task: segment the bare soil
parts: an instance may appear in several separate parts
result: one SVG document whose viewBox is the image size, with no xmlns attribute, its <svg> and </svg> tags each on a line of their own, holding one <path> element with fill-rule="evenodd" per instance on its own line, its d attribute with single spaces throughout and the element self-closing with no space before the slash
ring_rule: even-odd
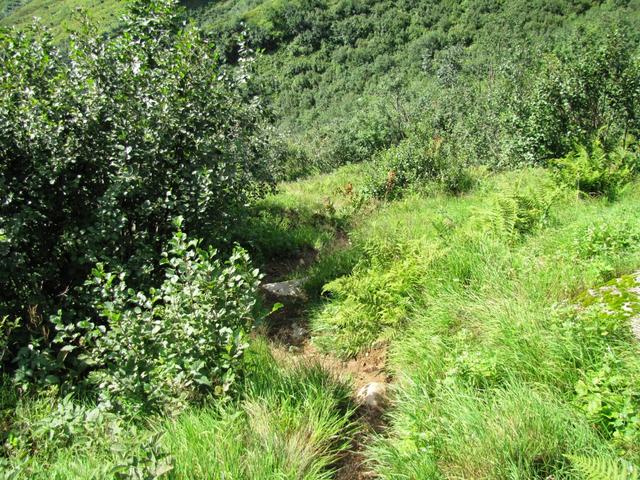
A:
<svg viewBox="0 0 640 480">
<path fill-rule="evenodd" d="M 381 344 L 350 359 L 341 359 L 335 356 L 321 351 L 312 343 L 307 316 L 307 306 L 303 300 L 286 302 L 283 308 L 271 315 L 268 323 L 260 333 L 269 339 L 273 356 L 282 363 L 318 363 L 337 377 L 353 384 L 353 402 L 359 389 L 372 382 L 387 384 L 392 380 L 385 368 L 387 356 L 387 344 Z M 371 435 L 383 432 L 385 427 L 383 411 L 372 412 L 361 406 L 356 413 L 357 432 L 352 441 L 351 449 L 339 460 L 337 467 L 336 480 L 369 480 L 376 477 L 365 460 L 364 449 Z M 275 282 L 285 279 L 293 272 L 310 265 L 317 259 L 317 252 L 310 250 L 267 266 L 265 282 Z M 344 248 L 349 241 L 345 233 L 337 236 L 333 249 Z"/>
</svg>

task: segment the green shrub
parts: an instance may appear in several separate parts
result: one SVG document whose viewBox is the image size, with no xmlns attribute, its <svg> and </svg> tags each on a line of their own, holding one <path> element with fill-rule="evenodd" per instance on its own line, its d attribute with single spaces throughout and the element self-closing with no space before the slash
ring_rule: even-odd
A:
<svg viewBox="0 0 640 480">
<path fill-rule="evenodd" d="M 161 263 L 164 279 L 159 288 L 151 288 L 146 292 L 130 289 L 124 273 L 108 273 L 100 263 L 92 272 L 91 284 L 101 323 L 85 320 L 75 324 L 58 321 L 58 331 L 53 344 L 59 348 L 68 370 L 89 369 L 87 383 L 95 388 L 103 405 L 120 410 L 178 412 L 190 401 L 197 401 L 210 392 L 220 396 L 230 393 L 242 371 L 242 358 L 254 320 L 255 306 L 259 276 L 257 270 L 251 270 L 248 255 L 239 249 L 224 263 L 217 259 L 215 250 L 200 250 L 198 240 L 188 240 L 184 233 L 178 232 L 171 241 Z M 23 364 L 16 373 L 17 380 L 26 379 L 28 375 Z"/>
<path fill-rule="evenodd" d="M 65 320 L 73 323 L 96 314 L 81 286 L 94 265 L 102 261 L 110 270 L 124 269 L 131 287 L 146 288 L 159 278 L 152 268 L 173 231 L 172 220 L 182 215 L 186 231 L 217 245 L 226 239 L 226 231 L 248 203 L 262 195 L 272 182 L 268 137 L 260 127 L 263 110 L 244 66 L 233 72 L 222 68 L 214 45 L 196 28 L 184 26 L 176 0 L 133 1 L 121 29 L 106 38 L 86 32 L 73 36 L 65 52 L 54 46 L 48 33 L 35 27 L 27 32 L 0 31 L 0 186 L 4 195 L 0 210 L 0 291 L 0 317 L 23 317 L 23 327 L 14 331 L 12 353 L 31 342 L 49 343 L 50 315 L 62 308 Z"/>
<path fill-rule="evenodd" d="M 33 397 L 23 397 L 13 404 L 10 410 L 4 411 L 0 431 L 0 468 L 4 478 L 45 480 L 51 478 L 62 479 L 85 478 L 137 478 L 154 479 L 163 477 L 171 467 L 170 459 L 160 443 L 160 436 L 123 419 L 120 415 L 107 411 L 103 407 L 81 402 L 69 396 L 60 398 L 56 388 Z M 10 388 L 10 384 L 3 384 L 2 388 Z"/>
<path fill-rule="evenodd" d="M 373 161 L 365 191 L 372 196 L 391 200 L 400 197 L 407 189 L 424 187 L 430 184 L 434 184 L 451 193 L 462 193 L 470 189 L 473 183 L 469 172 L 462 163 L 456 159 L 452 145 L 439 137 L 427 138 L 419 135 L 407 139 L 379 154 Z"/>
<path fill-rule="evenodd" d="M 640 156 L 635 145 L 631 147 L 621 146 L 614 149 L 608 149 L 597 138 L 587 147 L 579 145 L 564 158 L 554 161 L 552 165 L 557 181 L 562 184 L 588 195 L 602 195 L 613 201 L 619 194 L 622 188 L 631 181 L 640 168 Z M 628 143 L 626 137 L 624 143 Z"/>
<path fill-rule="evenodd" d="M 594 259 L 598 257 L 613 257 L 626 254 L 633 248 L 638 246 L 640 241 L 640 225 L 636 222 L 630 221 L 627 219 L 623 218 L 607 222 L 599 221 L 587 226 L 580 232 L 575 241 L 575 250 L 579 257 L 585 259 Z"/>
<path fill-rule="evenodd" d="M 273 151 L 277 154 L 273 162 L 277 167 L 277 180 L 282 181 L 292 181 L 318 172 L 318 166 L 313 163 L 309 157 L 307 151 L 298 144 L 284 138 L 278 138 L 277 142 L 274 141 L 274 146 Z"/>
<path fill-rule="evenodd" d="M 572 37 L 557 48 L 558 52 L 548 57 L 524 101 L 524 128 L 517 140 L 525 156 L 532 162 L 540 162 L 565 155 L 577 144 L 585 145 L 598 134 L 602 134 L 607 142 L 631 132 L 636 135 L 640 129 L 639 112 L 640 64 L 636 54 L 633 34 L 623 29 L 613 29 L 608 25 L 587 29 L 577 29 Z"/>
<path fill-rule="evenodd" d="M 624 450 L 636 450 L 640 437 L 640 389 L 638 385 L 640 379 L 637 374 L 639 364 L 633 359 L 620 359 L 609 353 L 598 367 L 584 372 L 584 376 L 576 385 L 576 391 L 575 404 L 584 411 L 590 421 L 605 435 Z"/>
<path fill-rule="evenodd" d="M 13 330 L 19 326 L 19 320 L 10 321 L 8 317 L 4 317 L 0 318 L 0 363 L 4 360 L 4 356 L 9 352 L 11 333 L 12 335 Z"/>
<path fill-rule="evenodd" d="M 640 378 L 638 374 L 640 367 L 637 352 L 629 349 L 637 340 L 633 338 L 631 322 L 640 314 L 640 276 L 635 274 L 621 276 L 596 289 L 591 289 L 581 295 L 573 318 L 565 324 L 571 328 L 571 335 L 581 339 L 585 348 L 588 344 L 593 350 L 595 358 L 592 365 L 581 370 L 581 375 L 575 386 L 575 395 L 574 402 L 586 415 L 591 422 L 624 453 L 638 454 L 638 447 L 640 439 Z"/>
<path fill-rule="evenodd" d="M 319 131 L 321 137 L 320 146 L 323 150 L 319 159 L 320 166 L 325 170 L 351 163 L 357 163 L 369 160 L 373 155 L 398 142 L 404 137 L 404 125 L 396 111 L 390 106 L 384 97 L 382 100 L 369 100 L 372 104 L 366 109 L 359 109 L 346 119 L 342 119 L 333 122 Z"/>
</svg>

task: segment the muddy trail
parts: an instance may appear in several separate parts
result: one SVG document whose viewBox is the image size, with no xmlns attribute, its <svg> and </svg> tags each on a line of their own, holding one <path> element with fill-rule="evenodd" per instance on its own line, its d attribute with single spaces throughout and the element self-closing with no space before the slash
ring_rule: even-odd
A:
<svg viewBox="0 0 640 480">
<path fill-rule="evenodd" d="M 345 360 L 319 350 L 312 342 L 309 320 L 309 310 L 312 303 L 303 288 L 304 273 L 295 280 L 287 280 L 292 274 L 301 272 L 310 267 L 317 259 L 317 252 L 309 250 L 286 259 L 271 263 L 265 267 L 266 275 L 262 283 L 262 290 L 268 306 L 278 303 L 283 305 L 279 310 L 271 314 L 261 333 L 268 339 L 273 354 L 276 359 L 283 362 L 317 363 L 337 377 L 351 383 L 353 401 L 357 408 L 355 421 L 357 425 L 356 433 L 351 440 L 351 449 L 339 459 L 335 480 L 360 480 L 377 478 L 365 461 L 364 452 L 365 446 L 373 434 L 383 432 L 385 428 L 384 413 L 388 403 L 386 391 L 391 378 L 385 370 L 387 355 L 387 345 L 379 345 L 350 359 Z M 338 235 L 333 248 L 343 248 L 348 241 L 346 235 Z"/>
</svg>

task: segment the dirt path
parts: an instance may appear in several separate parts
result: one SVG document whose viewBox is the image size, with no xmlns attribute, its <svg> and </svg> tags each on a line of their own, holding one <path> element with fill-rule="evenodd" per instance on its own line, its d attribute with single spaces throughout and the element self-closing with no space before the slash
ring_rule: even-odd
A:
<svg viewBox="0 0 640 480">
<path fill-rule="evenodd" d="M 348 360 L 343 360 L 335 356 L 320 351 L 312 344 L 307 312 L 308 306 L 306 299 L 302 296 L 295 298 L 278 298 L 274 295 L 266 294 L 267 300 L 284 303 L 284 307 L 270 317 L 270 321 L 262 333 L 270 340 L 271 348 L 275 358 L 283 362 L 318 363 L 338 377 L 352 383 L 354 404 L 360 405 L 357 412 L 358 432 L 352 440 L 352 447 L 339 462 L 336 480 L 367 480 L 376 477 L 365 462 L 364 451 L 365 446 L 372 434 L 382 432 L 385 426 L 383 418 L 384 401 L 380 406 L 372 407 L 363 400 L 363 394 L 369 386 L 384 387 L 392 380 L 385 370 L 387 354 L 387 345 L 381 345 Z M 263 288 L 279 291 L 298 287 L 296 282 L 278 282 L 303 265 L 309 267 L 316 259 L 312 252 L 305 252 L 297 258 L 291 258 L 267 268 L 269 284 L 263 282 Z"/>
<path fill-rule="evenodd" d="M 318 363 L 338 377 L 352 383 L 354 403 L 359 404 L 358 393 L 369 385 L 374 384 L 387 385 L 391 378 L 385 371 L 387 351 L 386 345 L 375 348 L 352 359 L 344 360 L 320 351 L 312 344 L 309 334 L 308 326 L 304 318 L 296 317 L 289 324 L 280 323 L 268 333 L 274 356 L 282 362 L 311 362 Z M 375 478 L 375 474 L 370 470 L 365 462 L 364 449 L 371 435 L 382 432 L 385 426 L 381 409 L 371 409 L 363 404 L 357 411 L 358 432 L 352 440 L 352 447 L 339 462 L 336 480 L 362 480 Z"/>
</svg>

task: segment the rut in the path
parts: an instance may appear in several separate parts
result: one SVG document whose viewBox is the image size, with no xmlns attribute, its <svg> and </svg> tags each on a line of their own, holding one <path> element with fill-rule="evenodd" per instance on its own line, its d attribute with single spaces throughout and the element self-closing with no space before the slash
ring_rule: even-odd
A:
<svg viewBox="0 0 640 480">
<path fill-rule="evenodd" d="M 353 382 L 353 402 L 359 406 L 356 420 L 359 427 L 355 436 L 351 440 L 351 448 L 340 460 L 335 480 L 362 480 L 376 478 L 365 460 L 363 451 L 371 435 L 382 432 L 384 428 L 383 410 L 387 407 L 385 390 L 390 378 L 385 369 L 387 350 L 386 345 L 380 345 L 349 360 L 343 360 L 331 355 L 319 351 L 311 341 L 307 315 L 307 299 L 301 287 L 301 282 L 293 281 L 275 282 L 276 276 L 272 275 L 269 282 L 262 285 L 265 295 L 270 301 L 283 303 L 284 307 L 273 315 L 264 333 L 269 339 L 274 357 L 284 362 L 318 363 L 338 377 Z M 281 269 L 277 276 L 286 276 L 286 272 Z M 287 265 L 297 265 L 297 261 L 290 261 Z"/>
</svg>

